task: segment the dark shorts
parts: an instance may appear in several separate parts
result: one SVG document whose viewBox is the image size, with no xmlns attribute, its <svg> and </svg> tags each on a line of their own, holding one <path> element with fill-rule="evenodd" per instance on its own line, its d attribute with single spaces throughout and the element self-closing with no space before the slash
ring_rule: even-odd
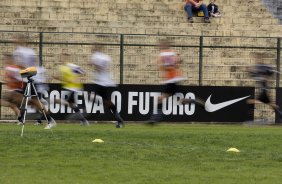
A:
<svg viewBox="0 0 282 184">
<path fill-rule="evenodd" d="M 271 102 L 270 98 L 267 92 L 267 91 L 264 90 L 259 94 L 258 99 L 258 100 L 262 102 L 267 104 Z"/>
<path fill-rule="evenodd" d="M 166 84 L 165 84 L 162 92 L 167 93 L 165 94 L 173 95 L 178 91 L 178 87 L 177 83 L 168 83 Z"/>
<path fill-rule="evenodd" d="M 102 97 L 102 99 L 107 101 L 112 99 L 110 97 L 109 87 L 98 85 L 96 85 L 94 92 L 98 95 Z"/>
</svg>

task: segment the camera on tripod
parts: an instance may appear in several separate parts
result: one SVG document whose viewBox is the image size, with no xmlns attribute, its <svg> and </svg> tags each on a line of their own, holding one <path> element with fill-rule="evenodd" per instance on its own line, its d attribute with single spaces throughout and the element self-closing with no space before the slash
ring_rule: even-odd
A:
<svg viewBox="0 0 282 184">
<path fill-rule="evenodd" d="M 19 71 L 19 72 L 22 78 L 26 77 L 29 78 L 36 75 L 37 73 L 37 68 L 35 67 L 29 67 L 27 68 Z"/>
</svg>

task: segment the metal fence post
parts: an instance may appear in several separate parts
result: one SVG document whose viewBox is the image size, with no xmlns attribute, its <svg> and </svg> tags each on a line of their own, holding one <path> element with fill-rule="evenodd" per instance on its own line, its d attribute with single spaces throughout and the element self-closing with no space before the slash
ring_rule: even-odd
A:
<svg viewBox="0 0 282 184">
<path fill-rule="evenodd" d="M 42 62 L 43 59 L 43 34 L 41 31 L 39 34 L 39 66 L 43 66 L 42 65 L 43 60 Z"/>
<path fill-rule="evenodd" d="M 200 36 L 200 40 L 199 51 L 199 86 L 202 86 L 202 75 L 203 69 L 202 71 L 203 65 L 203 36 Z"/>
<path fill-rule="evenodd" d="M 125 35 L 121 34 L 120 39 L 120 84 L 123 84 L 123 73 L 124 65 L 123 67 L 124 61 L 124 56 L 123 58 L 124 50 L 124 36 Z"/>
<path fill-rule="evenodd" d="M 276 86 L 277 88 L 280 87 L 280 69 L 281 53 L 281 38 L 277 38 L 277 52 L 276 67 L 277 67 L 276 70 L 277 68 L 276 81 Z"/>
</svg>

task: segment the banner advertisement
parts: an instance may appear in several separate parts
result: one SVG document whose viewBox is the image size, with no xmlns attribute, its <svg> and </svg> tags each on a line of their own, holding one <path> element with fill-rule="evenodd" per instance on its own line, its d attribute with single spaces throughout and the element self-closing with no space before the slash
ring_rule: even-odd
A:
<svg viewBox="0 0 282 184">
<path fill-rule="evenodd" d="M 281 109 L 282 105 L 282 88 L 276 88 L 276 103 Z M 275 114 L 275 123 L 280 124 L 278 123 L 282 123 L 282 119 L 280 117 L 276 112 Z"/>
<path fill-rule="evenodd" d="M 249 120 L 253 120 L 253 114 L 250 115 L 246 100 L 254 97 L 254 87 L 225 87 L 195 86 L 180 86 L 179 92 L 165 100 L 163 100 L 163 106 L 162 110 L 165 122 L 241 122 Z M 157 103 L 163 87 L 159 85 L 120 85 L 115 88 L 111 88 L 111 96 L 112 102 L 116 105 L 118 110 L 125 121 L 145 121 L 149 119 L 152 113 L 157 113 Z M 88 120 L 107 121 L 113 121 L 114 118 L 109 109 L 104 106 L 103 101 L 100 97 L 95 95 L 95 84 L 85 84 L 85 88 L 84 91 L 78 92 L 76 96 L 76 100 L 81 112 L 85 115 Z M 50 91 L 44 93 L 44 98 L 47 102 L 46 106 L 51 113 L 53 118 L 57 120 L 63 120 L 73 112 L 68 106 L 53 102 L 56 100 L 67 98 L 67 92 L 61 89 L 60 84 L 50 84 Z M 191 99 L 200 99 L 204 102 L 205 106 L 199 106 L 192 103 L 190 104 L 183 105 L 179 102 L 182 98 Z M 28 113 L 35 112 L 29 108 Z"/>
</svg>

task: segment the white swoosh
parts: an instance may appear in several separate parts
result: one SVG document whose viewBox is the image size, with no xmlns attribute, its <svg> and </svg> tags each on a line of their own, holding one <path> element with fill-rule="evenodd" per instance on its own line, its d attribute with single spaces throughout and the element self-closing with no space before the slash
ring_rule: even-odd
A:
<svg viewBox="0 0 282 184">
<path fill-rule="evenodd" d="M 244 97 L 231 100 L 216 104 L 212 104 L 210 100 L 210 99 L 212 95 L 210 95 L 206 101 L 205 104 L 205 110 L 208 112 L 213 112 L 223 108 L 230 105 L 240 101 L 249 97 L 251 97 L 249 96 L 251 95 L 247 96 Z"/>
</svg>

